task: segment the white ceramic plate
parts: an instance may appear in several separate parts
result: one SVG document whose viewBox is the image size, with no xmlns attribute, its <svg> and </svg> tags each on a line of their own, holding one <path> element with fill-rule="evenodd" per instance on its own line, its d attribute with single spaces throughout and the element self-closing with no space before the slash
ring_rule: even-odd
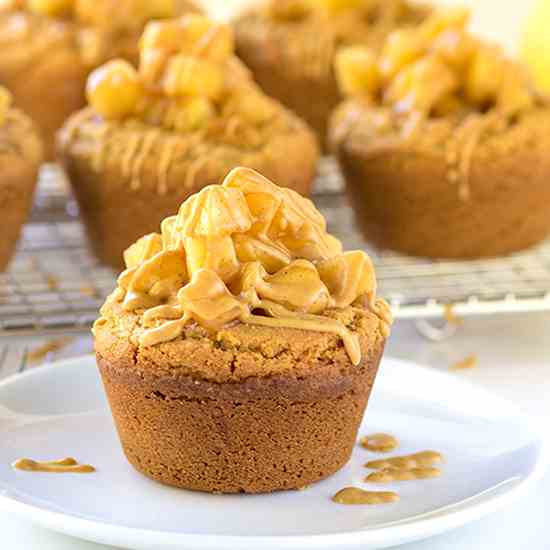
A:
<svg viewBox="0 0 550 550">
<path fill-rule="evenodd" d="M 447 458 L 442 478 L 403 482 L 382 487 L 402 495 L 399 503 L 376 506 L 341 506 L 330 501 L 331 495 L 347 484 L 366 488 L 364 463 L 373 455 L 358 446 L 349 464 L 338 474 L 303 491 L 251 496 L 224 496 L 195 493 L 162 486 L 138 474 L 129 466 L 121 452 L 92 356 L 52 364 L 5 381 L 0 386 L 0 508 L 51 529 L 88 540 L 138 550 L 184 549 L 189 550 L 231 549 L 246 550 L 381 548 L 427 537 L 461 525 L 489 513 L 522 493 L 540 476 L 545 467 L 547 448 L 532 422 L 508 404 L 458 378 L 404 362 L 385 358 L 361 433 L 383 431 L 396 434 L 402 443 L 399 454 L 428 449 L 442 451 Z M 22 456 L 48 460 L 68 455 L 97 466 L 95 475 L 33 473 L 14 471 L 9 463 Z M 383 486 L 371 485 L 377 491 Z"/>
</svg>

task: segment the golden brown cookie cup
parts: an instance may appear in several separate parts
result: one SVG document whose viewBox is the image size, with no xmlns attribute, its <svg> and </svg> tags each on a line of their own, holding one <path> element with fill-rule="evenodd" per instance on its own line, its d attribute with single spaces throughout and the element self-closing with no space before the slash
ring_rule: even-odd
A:
<svg viewBox="0 0 550 550">
<path fill-rule="evenodd" d="M 377 128 L 373 122 L 377 115 L 387 116 L 351 100 L 340 107 L 333 118 L 332 136 L 339 163 L 346 180 L 348 196 L 358 224 L 366 239 L 378 247 L 422 257 L 468 259 L 501 256 L 525 249 L 545 239 L 550 233 L 550 144 L 548 133 L 550 126 L 550 109 L 541 107 L 509 121 L 504 128 L 484 135 L 471 156 L 467 185 L 468 198 L 461 198 L 460 183 L 449 178 L 450 171 L 444 140 L 439 140 L 438 134 L 453 135 L 455 128 L 452 121 L 429 121 L 415 131 L 418 138 L 412 141 L 401 137 L 399 133 Z"/>
<path fill-rule="evenodd" d="M 18 13 L 16 14 L 0 14 L 0 31 L 3 53 L 0 62 L 0 84 L 9 89 L 14 97 L 16 105 L 29 115 L 39 127 L 44 143 L 46 161 L 54 158 L 54 137 L 56 131 L 70 114 L 84 104 L 84 90 L 87 72 L 76 46 L 72 24 L 61 22 L 38 22 L 38 18 L 30 14 Z M 34 44 L 40 44 L 42 37 L 51 36 L 54 24 L 59 35 L 53 47 L 33 49 L 26 36 L 22 38 L 14 33 L 9 33 L 8 28 L 13 25 L 16 17 L 21 23 L 29 26 L 33 34 L 32 40 Z"/>
<path fill-rule="evenodd" d="M 39 168 L 42 158 L 42 146 L 37 132 L 30 119 L 17 110 L 11 110 L 5 123 L 0 129 L 0 272 L 6 268 L 15 250 L 21 229 L 28 217 L 30 211 Z"/>
<path fill-rule="evenodd" d="M 415 24 L 423 20 L 431 10 L 427 6 L 411 5 L 391 26 L 385 21 L 379 24 L 374 23 L 369 30 L 364 25 L 364 32 L 355 31 L 356 36 L 335 39 L 332 26 L 319 25 L 319 21 L 289 22 L 271 20 L 256 8 L 244 14 L 234 21 L 237 53 L 252 72 L 255 80 L 267 94 L 279 100 L 309 124 L 316 132 L 325 150 L 330 115 L 341 99 L 333 68 L 333 53 L 341 43 L 348 44 L 359 42 L 375 49 L 380 47 L 390 31 L 399 26 Z M 388 1 L 394 5 L 398 2 Z"/>
<path fill-rule="evenodd" d="M 178 207 L 189 196 L 209 184 L 220 183 L 232 168 L 241 165 L 256 169 L 268 177 L 305 195 L 309 193 L 315 173 L 319 153 L 314 135 L 301 121 L 286 111 L 280 115 L 287 121 L 283 129 L 273 129 L 264 144 L 257 149 L 224 144 L 216 140 L 207 141 L 194 136 L 170 132 L 137 123 L 133 125 L 113 125 L 106 133 L 101 131 L 106 124 L 88 111 L 74 116 L 60 133 L 59 154 L 74 189 L 93 250 L 101 261 L 116 268 L 123 267 L 122 252 L 141 236 L 158 230 L 162 219 L 176 213 Z M 141 146 L 131 152 L 136 137 L 144 137 L 153 131 L 158 135 L 144 156 Z M 163 162 L 170 147 L 174 152 L 168 163 Z M 140 167 L 134 174 L 130 168 L 137 160 Z"/>
<path fill-rule="evenodd" d="M 321 142 L 324 143 L 327 130 L 329 115 L 339 102 L 340 96 L 332 68 L 328 68 L 325 74 L 308 74 L 303 67 L 293 67 L 289 62 L 291 58 L 290 45 L 296 37 L 291 39 L 287 32 L 270 29 L 269 25 L 245 18 L 235 24 L 237 53 L 252 72 L 255 80 L 261 86 L 265 93 L 279 100 L 306 121 L 317 134 Z"/>
<path fill-rule="evenodd" d="M 134 32 L 104 37 L 105 43 L 97 60 L 91 64 L 84 60 L 78 37 L 79 27 L 76 22 L 51 19 L 24 12 L 0 14 L 0 43 L 2 47 L 2 55 L 0 59 L 0 84 L 10 90 L 17 105 L 34 120 L 40 130 L 44 145 L 46 162 L 55 159 L 55 134 L 70 115 L 85 105 L 85 89 L 87 76 L 92 68 L 110 58 L 121 57 L 134 61 L 138 59 L 138 43 L 142 28 Z M 200 11 L 190 2 L 178 1 L 179 12 Z M 15 26 L 28 26 L 28 34 L 12 32 Z"/>
<path fill-rule="evenodd" d="M 335 473 L 349 460 L 374 381 L 384 346 L 378 318 L 367 312 L 356 314 L 354 322 L 361 341 L 362 361 L 357 367 L 351 363 L 337 336 L 293 329 L 257 327 L 236 323 L 213 336 L 196 327 L 188 327 L 182 338 L 149 348 L 136 347 L 126 335 L 136 327 L 131 315 L 115 312 L 114 318 L 96 329 L 95 345 L 99 367 L 123 449 L 130 463 L 139 471 L 156 481 L 186 489 L 225 493 L 258 493 L 301 488 Z M 340 315 L 353 315 L 350 307 Z"/>
</svg>

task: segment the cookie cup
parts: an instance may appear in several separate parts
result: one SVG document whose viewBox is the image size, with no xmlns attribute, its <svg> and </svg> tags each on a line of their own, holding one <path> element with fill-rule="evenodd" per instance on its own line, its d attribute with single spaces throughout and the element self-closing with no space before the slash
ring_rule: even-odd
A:
<svg viewBox="0 0 550 550">
<path fill-rule="evenodd" d="M 501 256 L 525 249 L 545 239 L 550 233 L 550 141 L 547 136 L 550 125 L 550 108 L 540 106 L 510 119 L 496 119 L 493 113 L 474 113 L 466 120 L 448 118 L 428 119 L 416 125 L 410 118 L 402 118 L 389 111 L 371 106 L 358 100 L 350 100 L 341 105 L 333 115 L 331 127 L 331 140 L 346 182 L 349 201 L 355 213 L 355 218 L 366 239 L 381 249 L 389 249 L 417 256 L 437 258 L 471 259 Z M 468 125 L 473 132 L 463 133 Z"/>
<path fill-rule="evenodd" d="M 118 269 L 123 267 L 123 251 L 140 237 L 157 230 L 162 220 L 171 215 L 184 200 L 207 185 L 220 183 L 230 170 L 236 166 L 246 166 L 257 170 L 268 177 L 307 196 L 312 186 L 319 154 L 315 137 L 306 125 L 295 116 L 281 108 L 278 120 L 253 137 L 237 135 L 230 143 L 215 133 L 207 137 L 201 132 L 183 134 L 145 125 L 135 120 L 121 123 L 107 123 L 88 109 L 74 115 L 59 133 L 59 155 L 74 189 L 92 248 L 101 261 Z"/>
<path fill-rule="evenodd" d="M 3 54 L 0 58 L 0 83 L 11 91 L 18 106 L 34 120 L 40 130 L 45 150 L 45 161 L 55 161 L 55 134 L 71 114 L 85 105 L 85 89 L 87 76 L 93 68 L 110 59 L 120 57 L 133 61 L 138 60 L 138 43 L 143 28 L 114 32 L 84 26 L 74 19 L 56 19 L 22 11 L 0 13 L 0 42 Z M 176 9 L 178 13 L 200 12 L 192 1 L 177 0 Z"/>
<path fill-rule="evenodd" d="M 0 128 L 0 271 L 4 270 L 7 266 L 14 253 L 21 230 L 30 213 L 34 191 L 36 185 L 39 167 L 42 159 L 42 145 L 36 128 L 28 117 L 16 109 L 11 109 L 7 114 L 5 122 Z"/>
<path fill-rule="evenodd" d="M 432 11 L 428 6 L 410 4 L 400 1 L 389 0 L 374 8 L 370 17 L 348 16 L 340 29 L 331 17 L 323 20 L 315 18 L 294 19 L 290 21 L 270 19 L 261 8 L 255 7 L 234 20 L 237 53 L 253 73 L 254 78 L 267 94 L 279 100 L 309 124 L 316 132 L 324 148 L 328 151 L 327 138 L 330 115 L 341 99 L 333 67 L 334 52 L 342 45 L 363 44 L 378 50 L 389 33 L 396 28 L 420 23 Z"/>
<path fill-rule="evenodd" d="M 99 367 L 123 449 L 130 463 L 139 471 L 156 481 L 186 489 L 220 493 L 261 493 L 287 489 L 299 489 L 333 474 L 349 460 L 376 375 L 385 342 L 385 330 L 378 317 L 366 310 L 351 307 L 330 313 L 359 335 L 362 361 L 354 367 L 337 336 L 327 333 L 247 325 L 237 322 L 214 334 L 191 324 L 178 339 L 151 347 L 143 347 L 135 343 L 142 330 L 139 315 L 122 311 L 119 303 L 109 300 L 103 311 L 103 320 L 95 326 L 95 347 Z"/>
</svg>

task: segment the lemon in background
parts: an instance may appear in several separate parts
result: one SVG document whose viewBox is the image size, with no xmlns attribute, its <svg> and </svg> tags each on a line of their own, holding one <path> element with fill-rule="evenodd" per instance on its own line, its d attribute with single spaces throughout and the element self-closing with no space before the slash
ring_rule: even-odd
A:
<svg viewBox="0 0 550 550">
<path fill-rule="evenodd" d="M 521 52 L 523 59 L 530 69 L 537 85 L 545 91 L 550 92 L 550 0 L 537 0 L 531 14 L 528 19 L 521 47 Z"/>
</svg>

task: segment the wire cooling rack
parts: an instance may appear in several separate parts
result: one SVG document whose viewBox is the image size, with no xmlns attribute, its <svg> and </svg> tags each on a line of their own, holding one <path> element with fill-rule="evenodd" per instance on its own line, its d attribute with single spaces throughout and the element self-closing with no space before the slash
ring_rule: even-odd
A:
<svg viewBox="0 0 550 550">
<path fill-rule="evenodd" d="M 98 309 L 114 286 L 115 274 L 109 269 L 100 265 L 89 252 L 82 227 L 77 217 L 77 208 L 68 191 L 62 174 L 55 167 L 48 167 L 43 172 L 31 221 L 25 227 L 16 257 L 7 272 L 0 275 L 0 337 L 15 335 L 42 335 L 86 330 L 97 315 Z M 446 319 L 447 327 L 457 324 L 461 317 L 487 314 L 550 310 L 550 241 L 532 250 L 502 259 L 463 262 L 457 261 L 433 261 L 368 250 L 376 266 L 380 294 L 388 299 L 397 318 Z M 321 166 L 314 199 L 327 219 L 330 231 L 340 237 L 347 248 L 368 248 L 353 224 L 353 216 L 346 202 L 338 172 L 332 162 L 324 162 Z M 439 332 L 431 325 L 424 325 L 423 331 L 429 338 L 443 337 L 447 332 Z"/>
</svg>

